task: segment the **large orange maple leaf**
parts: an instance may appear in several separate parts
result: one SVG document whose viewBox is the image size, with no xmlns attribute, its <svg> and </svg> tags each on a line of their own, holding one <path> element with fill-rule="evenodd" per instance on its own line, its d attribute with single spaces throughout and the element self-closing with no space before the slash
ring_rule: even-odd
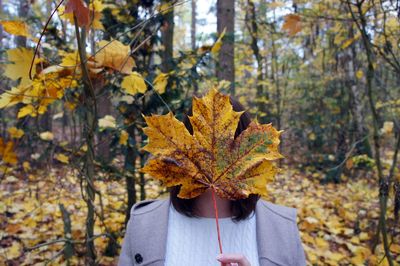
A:
<svg viewBox="0 0 400 266">
<path fill-rule="evenodd" d="M 252 194 L 267 195 L 266 185 L 274 179 L 277 169 L 272 161 L 283 157 L 278 151 L 280 131 L 276 130 L 271 124 L 259 124 L 253 121 L 235 140 L 234 135 L 242 112 L 234 112 L 228 96 L 223 94 L 212 88 L 203 98 L 193 98 L 193 116 L 189 117 L 193 130 L 193 136 L 189 133 L 184 124 L 175 118 L 171 112 L 165 115 L 155 115 L 144 117 L 148 127 L 143 129 L 148 138 L 148 143 L 143 149 L 154 155 L 140 171 L 160 180 L 168 187 L 182 184 L 178 198 L 193 198 L 205 192 L 208 188 L 212 188 L 219 196 L 230 200 L 245 198 Z"/>
</svg>

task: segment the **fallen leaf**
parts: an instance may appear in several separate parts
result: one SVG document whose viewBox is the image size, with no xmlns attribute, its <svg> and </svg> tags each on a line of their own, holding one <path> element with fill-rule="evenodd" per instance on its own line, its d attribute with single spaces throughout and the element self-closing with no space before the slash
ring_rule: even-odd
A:
<svg viewBox="0 0 400 266">
<path fill-rule="evenodd" d="M 57 159 L 57 160 L 66 164 L 70 163 L 69 162 L 69 160 L 68 156 L 67 156 L 63 154 L 59 153 L 55 155 L 55 159 Z"/>
</svg>

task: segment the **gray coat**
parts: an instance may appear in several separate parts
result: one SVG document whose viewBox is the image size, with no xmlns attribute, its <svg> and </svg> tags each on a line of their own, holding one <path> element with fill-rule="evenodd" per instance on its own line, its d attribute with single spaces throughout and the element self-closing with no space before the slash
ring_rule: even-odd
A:
<svg viewBox="0 0 400 266">
<path fill-rule="evenodd" d="M 160 200 L 148 200 L 140 202 L 134 205 L 131 210 L 131 216 L 127 226 L 125 237 L 123 243 L 118 265 L 122 266 L 139 265 L 163 266 L 165 259 L 167 234 L 168 218 L 170 198 Z M 259 260 L 260 266 L 301 266 L 306 265 L 305 256 L 300 237 L 296 221 L 296 217 L 297 213 L 296 209 L 274 204 L 261 199 L 257 202 L 256 209 L 256 229 Z"/>
</svg>

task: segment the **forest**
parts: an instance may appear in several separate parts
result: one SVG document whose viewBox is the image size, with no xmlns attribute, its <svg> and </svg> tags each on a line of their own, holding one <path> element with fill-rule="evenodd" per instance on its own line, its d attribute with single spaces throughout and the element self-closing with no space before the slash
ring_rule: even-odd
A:
<svg viewBox="0 0 400 266">
<path fill-rule="evenodd" d="M 280 132 L 280 156 L 273 164 L 277 174 L 266 186 L 265 200 L 297 209 L 297 222 L 308 265 L 400 265 L 400 165 L 398 157 L 400 146 L 400 0 L 230 0 L 201 1 L 193 0 L 115 0 L 0 0 L 0 265 L 117 265 L 132 205 L 144 200 L 167 198 L 169 190 L 163 182 L 142 169 L 152 157 L 146 130 L 152 116 L 171 114 L 182 122 L 194 102 L 212 89 L 231 96 L 242 104 L 253 120 L 261 124 L 270 124 Z"/>
</svg>

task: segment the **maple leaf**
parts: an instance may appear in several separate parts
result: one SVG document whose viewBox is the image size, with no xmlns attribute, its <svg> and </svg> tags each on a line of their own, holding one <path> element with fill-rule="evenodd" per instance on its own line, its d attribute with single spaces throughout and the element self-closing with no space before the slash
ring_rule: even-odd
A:
<svg viewBox="0 0 400 266">
<path fill-rule="evenodd" d="M 168 79 L 169 75 L 166 73 L 160 73 L 154 80 L 153 82 L 154 86 L 154 90 L 160 94 L 161 94 L 165 93 L 166 87 L 168 83 Z"/>
<path fill-rule="evenodd" d="M 98 43 L 100 50 L 95 54 L 94 58 L 98 66 L 102 66 L 111 68 L 116 70 L 124 74 L 132 74 L 132 68 L 136 66 L 134 60 L 130 55 L 131 53 L 129 45 L 125 45 L 117 40 L 109 41 L 102 40 Z"/>
<path fill-rule="evenodd" d="M 14 87 L 10 89 L 11 90 L 5 92 L 0 95 L 0 109 L 10 107 L 15 105 L 24 99 L 24 90 L 22 86 Z"/>
<path fill-rule="evenodd" d="M 212 88 L 203 98 L 193 98 L 193 116 L 189 117 L 194 132 L 192 136 L 183 123 L 176 119 L 171 112 L 165 115 L 155 115 L 144 117 L 148 127 L 144 128 L 144 132 L 148 137 L 148 144 L 142 148 L 155 156 L 140 170 L 162 181 L 164 185 L 168 186 L 182 185 L 178 197 L 183 198 L 193 198 L 211 188 L 221 197 L 233 200 L 247 197 L 251 194 L 258 194 L 266 196 L 266 186 L 268 182 L 272 181 L 277 171 L 272 161 L 283 157 L 278 151 L 280 133 L 270 124 L 260 124 L 253 122 L 235 139 L 234 135 L 242 112 L 234 112 L 228 96 L 221 93 Z"/>
<path fill-rule="evenodd" d="M 94 0 L 90 5 L 90 12 L 91 12 L 93 16 L 92 23 L 92 28 L 95 29 L 104 30 L 104 27 L 102 23 L 101 22 L 102 16 L 103 18 L 102 11 L 104 8 L 102 2 L 99 0 Z"/>
<path fill-rule="evenodd" d="M 282 26 L 283 31 L 284 30 L 287 30 L 289 34 L 290 35 L 292 36 L 301 31 L 302 27 L 301 23 L 301 19 L 299 15 L 293 14 L 289 14 L 284 17 L 284 22 Z"/>
<path fill-rule="evenodd" d="M 3 27 L 6 32 L 13 35 L 29 37 L 31 36 L 29 32 L 28 27 L 25 22 L 21 21 L 1 21 L 0 23 Z"/>
<path fill-rule="evenodd" d="M 88 26 L 89 24 L 89 10 L 85 5 L 82 0 L 69 0 L 66 5 L 65 9 L 65 13 L 74 13 L 76 17 L 79 26 Z"/>
<path fill-rule="evenodd" d="M 144 93 L 147 89 L 145 82 L 142 76 L 137 72 L 131 72 L 133 73 L 125 77 L 124 78 L 121 83 L 121 88 L 125 90 L 128 94 L 134 95 L 138 93 Z"/>
<path fill-rule="evenodd" d="M 5 70 L 4 75 L 13 80 L 21 79 L 20 85 L 27 85 L 31 83 L 31 81 L 29 78 L 29 72 L 30 66 L 33 56 L 33 50 L 25 48 L 16 48 L 7 50 L 8 61 L 12 63 L 5 65 Z M 42 59 L 35 59 L 35 65 L 42 61 Z M 34 66 L 32 72 L 33 76 L 36 72 Z"/>
<path fill-rule="evenodd" d="M 66 20 L 72 24 L 74 23 L 73 14 L 74 8 L 78 11 L 76 12 L 79 26 L 91 26 L 93 29 L 104 30 L 104 27 L 101 21 L 102 17 L 103 17 L 102 12 L 104 8 L 102 2 L 99 0 L 90 1 L 89 8 L 86 7 L 81 0 L 76 2 L 76 0 L 71 3 L 67 3 L 66 7 L 70 6 L 69 10 L 61 6 L 58 9 L 59 17 Z M 81 18 L 81 20 L 78 19 Z"/>
</svg>

